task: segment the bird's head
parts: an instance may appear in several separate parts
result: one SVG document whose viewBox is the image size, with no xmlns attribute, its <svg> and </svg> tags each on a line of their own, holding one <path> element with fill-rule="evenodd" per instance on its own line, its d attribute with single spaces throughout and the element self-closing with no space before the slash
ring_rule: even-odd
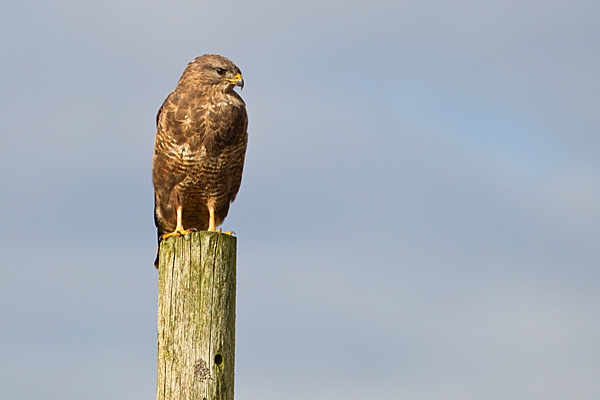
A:
<svg viewBox="0 0 600 400">
<path fill-rule="evenodd" d="M 223 91 L 230 90 L 236 85 L 243 89 L 244 83 L 240 69 L 230 60 L 222 56 L 214 54 L 205 54 L 194 59 L 187 67 L 181 79 L 190 78 L 200 85 L 210 85 L 222 87 Z"/>
</svg>

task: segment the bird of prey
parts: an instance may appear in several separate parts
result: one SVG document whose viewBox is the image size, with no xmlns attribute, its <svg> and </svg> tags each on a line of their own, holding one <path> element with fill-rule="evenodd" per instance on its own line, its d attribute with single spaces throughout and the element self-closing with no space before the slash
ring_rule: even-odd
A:
<svg viewBox="0 0 600 400">
<path fill-rule="evenodd" d="M 171 236 L 181 235 L 194 230 L 205 230 L 214 231 L 224 221 L 240 187 L 248 136 L 247 131 L 248 120 L 244 100 L 233 90 L 236 85 L 243 89 L 244 83 L 240 69 L 229 59 L 215 54 L 206 54 L 196 58 L 187 65 L 176 87 L 168 96 L 159 110 L 156 118 L 157 130 L 155 139 L 152 169 L 155 205 L 154 214 L 159 246 L 161 241 Z M 158 255 L 155 264 L 158 269 Z"/>
</svg>

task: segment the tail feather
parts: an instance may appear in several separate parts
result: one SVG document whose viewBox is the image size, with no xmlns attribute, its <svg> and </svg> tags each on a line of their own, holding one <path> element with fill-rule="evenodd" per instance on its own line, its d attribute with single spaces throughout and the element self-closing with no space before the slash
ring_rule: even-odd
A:
<svg viewBox="0 0 600 400">
<path fill-rule="evenodd" d="M 157 242 L 156 257 L 154 263 L 155 268 L 158 270 L 159 268 L 159 260 L 160 246 L 162 239 L 163 234 L 162 229 L 161 230 L 160 227 L 157 230 Z"/>
</svg>

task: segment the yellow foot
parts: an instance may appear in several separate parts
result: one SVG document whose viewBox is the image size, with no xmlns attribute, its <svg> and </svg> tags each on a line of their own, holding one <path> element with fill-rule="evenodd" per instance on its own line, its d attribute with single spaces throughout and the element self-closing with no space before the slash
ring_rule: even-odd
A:
<svg viewBox="0 0 600 400">
<path fill-rule="evenodd" d="M 189 233 L 196 232 L 197 232 L 197 229 L 195 228 L 191 228 L 186 230 L 182 229 L 176 229 L 175 231 L 165 234 L 162 236 L 162 240 L 175 236 L 181 236 Z"/>
<path fill-rule="evenodd" d="M 221 233 L 231 236 L 235 236 L 236 235 L 234 231 L 229 231 L 223 232 L 222 229 L 218 229 L 210 230 L 211 229 L 207 230 L 210 232 L 214 232 Z"/>
</svg>

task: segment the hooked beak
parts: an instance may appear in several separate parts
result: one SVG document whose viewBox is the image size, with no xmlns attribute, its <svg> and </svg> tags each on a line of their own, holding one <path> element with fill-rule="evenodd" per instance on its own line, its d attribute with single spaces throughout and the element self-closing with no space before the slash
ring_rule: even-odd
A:
<svg viewBox="0 0 600 400">
<path fill-rule="evenodd" d="M 239 86 L 242 90 L 244 86 L 244 81 L 240 73 L 236 73 L 235 77 L 231 79 L 225 78 L 221 78 L 226 81 L 227 81 L 236 86 Z"/>
</svg>

